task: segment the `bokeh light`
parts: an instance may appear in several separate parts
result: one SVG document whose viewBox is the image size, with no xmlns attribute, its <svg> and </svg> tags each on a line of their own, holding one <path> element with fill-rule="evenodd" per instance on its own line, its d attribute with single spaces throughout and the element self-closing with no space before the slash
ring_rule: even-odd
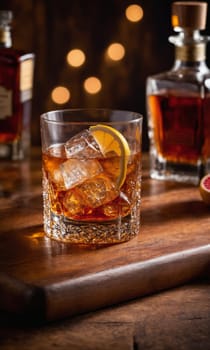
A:
<svg viewBox="0 0 210 350">
<path fill-rule="evenodd" d="M 91 76 L 92 77 L 88 77 L 84 82 L 84 85 L 83 85 L 86 92 L 90 94 L 95 94 L 99 92 L 101 90 L 102 86 L 101 82 L 97 77 Z"/>
<path fill-rule="evenodd" d="M 72 49 L 74 50 L 69 51 L 66 58 L 69 65 L 75 67 L 79 67 L 83 65 L 86 59 L 85 54 L 82 50 L 78 49 Z"/>
<path fill-rule="evenodd" d="M 125 11 L 125 15 L 128 20 L 132 22 L 136 22 L 140 21 L 143 17 L 143 11 L 142 7 L 136 4 L 132 4 L 128 6 Z"/>
<path fill-rule="evenodd" d="M 107 49 L 107 54 L 110 59 L 115 61 L 119 61 L 120 60 L 124 57 L 125 53 L 125 49 L 123 45 L 119 43 L 112 43 L 112 45 L 111 43 Z"/>
<path fill-rule="evenodd" d="M 51 97 L 54 103 L 55 102 L 57 104 L 63 104 L 67 103 L 70 99 L 71 95 L 69 90 L 65 87 L 61 86 L 57 86 L 59 87 L 56 87 L 52 90 Z"/>
</svg>

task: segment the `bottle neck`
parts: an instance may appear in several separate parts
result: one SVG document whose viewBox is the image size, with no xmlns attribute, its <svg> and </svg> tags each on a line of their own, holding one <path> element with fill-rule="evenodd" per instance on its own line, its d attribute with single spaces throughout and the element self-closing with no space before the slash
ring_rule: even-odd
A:
<svg viewBox="0 0 210 350">
<path fill-rule="evenodd" d="M 199 44 L 185 44 L 181 46 L 175 46 L 175 59 L 179 61 L 188 62 L 201 62 L 206 60 L 206 47 L 205 43 L 201 43 Z"/>
<path fill-rule="evenodd" d="M 4 47 L 7 48 L 12 47 L 12 41 L 10 27 L 0 27 L 0 47 Z"/>
<path fill-rule="evenodd" d="M 169 37 L 169 42 L 173 43 L 175 46 L 175 57 L 176 61 L 187 62 L 192 63 L 205 62 L 206 58 L 206 45 L 209 40 L 209 38 L 201 35 L 199 30 L 186 30 L 188 29 L 181 28 L 178 35 Z"/>
<path fill-rule="evenodd" d="M 173 65 L 172 70 L 172 71 L 176 72 L 177 71 L 181 71 L 179 70 L 186 71 L 192 70 L 195 72 L 199 72 L 205 74 L 209 73 L 209 69 L 206 63 L 206 61 L 194 61 L 196 62 L 188 61 L 183 61 L 179 59 L 176 59 Z"/>
</svg>

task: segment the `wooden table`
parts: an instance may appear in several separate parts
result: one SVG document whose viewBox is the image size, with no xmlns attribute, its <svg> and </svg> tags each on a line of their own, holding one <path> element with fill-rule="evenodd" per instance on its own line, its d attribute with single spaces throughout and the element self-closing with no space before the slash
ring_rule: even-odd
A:
<svg viewBox="0 0 210 350">
<path fill-rule="evenodd" d="M 138 237 L 129 242 L 97 250 L 83 250 L 50 240 L 44 236 L 42 224 L 41 169 L 40 151 L 34 149 L 30 160 L 18 163 L 1 162 L 0 167 L 0 335 L 0 349 L 108 349 L 210 349 L 210 285 L 209 281 L 210 247 L 210 209 L 201 201 L 198 189 L 194 186 L 151 180 L 148 175 L 148 166 L 147 155 L 143 161 L 142 206 L 142 227 Z"/>
</svg>

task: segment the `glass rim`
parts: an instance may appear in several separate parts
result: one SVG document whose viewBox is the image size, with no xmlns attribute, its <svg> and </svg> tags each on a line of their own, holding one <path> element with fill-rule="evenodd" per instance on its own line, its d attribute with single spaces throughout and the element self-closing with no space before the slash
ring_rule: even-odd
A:
<svg viewBox="0 0 210 350">
<path fill-rule="evenodd" d="M 143 116 L 141 113 L 132 111 L 130 110 L 116 109 L 108 108 L 74 108 L 70 109 L 71 108 L 68 109 L 52 110 L 41 114 L 40 117 L 41 121 L 43 121 L 48 122 L 54 124 L 69 124 L 80 125 L 85 124 L 94 125 L 97 123 L 114 125 L 121 124 L 135 123 L 141 121 L 143 121 Z M 124 115 L 126 114 L 132 116 L 130 119 L 124 120 L 119 120 L 111 121 L 106 121 L 102 119 L 101 120 L 99 119 L 94 121 L 89 119 L 85 120 L 78 121 L 70 120 L 55 120 L 54 118 L 50 117 L 56 113 L 66 114 L 69 113 L 75 113 L 73 112 L 77 113 L 81 112 L 82 113 L 87 112 L 91 113 L 92 112 L 106 113 L 107 116 L 109 112 L 110 113 L 121 113 Z"/>
</svg>

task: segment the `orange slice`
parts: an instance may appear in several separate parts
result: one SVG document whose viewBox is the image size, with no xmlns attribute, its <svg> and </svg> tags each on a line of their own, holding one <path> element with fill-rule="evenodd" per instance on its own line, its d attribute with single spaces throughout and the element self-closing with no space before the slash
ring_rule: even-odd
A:
<svg viewBox="0 0 210 350">
<path fill-rule="evenodd" d="M 90 131 L 92 135 L 97 143 L 104 157 L 108 157 L 110 155 L 115 155 L 119 157 L 119 167 L 120 171 L 116 183 L 117 188 L 120 188 L 123 184 L 126 178 L 127 166 L 128 159 L 130 155 L 130 149 L 127 141 L 125 137 L 116 129 L 107 125 L 100 124 L 90 127 Z"/>
</svg>

